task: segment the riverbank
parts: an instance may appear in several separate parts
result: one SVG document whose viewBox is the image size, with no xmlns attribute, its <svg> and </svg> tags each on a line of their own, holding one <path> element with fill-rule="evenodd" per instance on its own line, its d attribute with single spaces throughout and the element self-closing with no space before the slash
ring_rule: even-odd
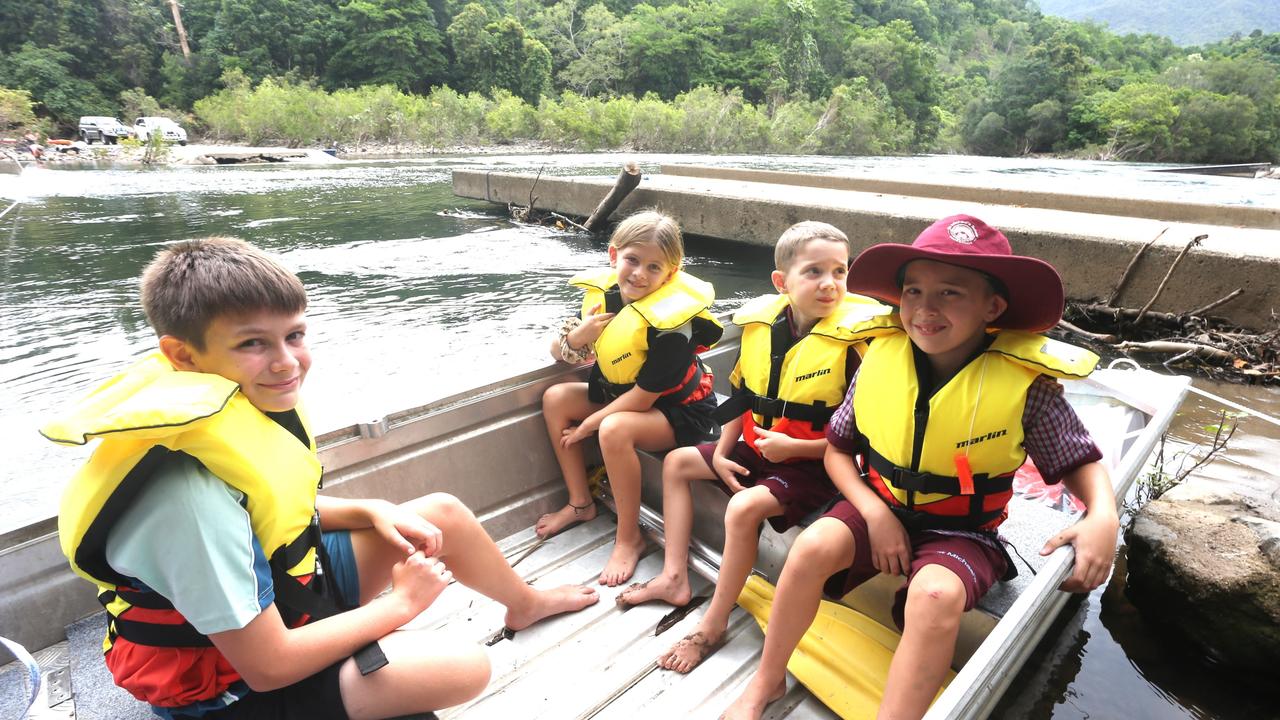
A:
<svg viewBox="0 0 1280 720">
<path fill-rule="evenodd" d="M 325 149 L 209 143 L 183 145 L 169 144 L 156 149 L 143 145 L 87 145 L 81 141 L 59 149 L 54 146 L 47 147 L 43 160 L 44 167 L 89 168 L 116 167 L 140 167 L 290 163 L 320 164 L 339 162 L 343 160 L 390 159 L 456 155 L 483 156 L 497 155 L 568 152 L 568 148 L 555 148 L 547 145 L 526 143 L 505 145 L 473 146 L 466 145 L 439 147 L 418 143 L 395 144 L 375 142 Z"/>
</svg>

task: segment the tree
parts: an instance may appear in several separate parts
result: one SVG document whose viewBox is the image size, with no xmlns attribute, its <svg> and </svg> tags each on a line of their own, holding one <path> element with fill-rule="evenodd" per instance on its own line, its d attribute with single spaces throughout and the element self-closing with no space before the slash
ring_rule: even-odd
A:
<svg viewBox="0 0 1280 720">
<path fill-rule="evenodd" d="M 657 8 L 647 4 L 638 5 L 622 22 L 622 35 L 625 39 L 627 51 L 622 89 L 636 95 L 654 92 L 664 99 L 670 99 L 690 88 L 705 84 L 715 84 L 718 55 L 717 46 L 721 36 L 721 25 L 716 6 L 703 0 L 694 0 L 687 6 L 673 5 Z"/>
<path fill-rule="evenodd" d="M 456 62 L 459 90 L 465 92 L 477 90 L 488 90 L 492 73 L 491 62 L 492 50 L 489 46 L 491 39 L 485 28 L 490 22 L 489 12 L 481 5 L 473 2 L 466 5 L 454 18 L 446 32 Z"/>
<path fill-rule="evenodd" d="M 932 141 L 938 130 L 937 114 L 933 111 L 939 99 L 941 85 L 936 68 L 934 51 L 917 37 L 910 24 L 899 18 L 877 28 L 857 29 L 848 43 L 844 73 L 845 77 L 865 77 L 876 87 L 883 87 L 893 102 L 916 127 L 916 142 L 922 145 Z"/>
<path fill-rule="evenodd" d="M 504 89 L 532 103 L 536 103 L 538 99 L 550 86 L 552 59 L 550 53 L 542 43 L 528 36 L 522 24 L 513 17 L 507 16 L 490 21 L 488 11 L 478 4 L 470 3 L 457 16 L 447 30 L 465 89 L 487 92 L 494 88 Z"/>
<path fill-rule="evenodd" d="M 1168 86 L 1156 83 L 1131 83 L 1115 91 L 1103 91 L 1097 99 L 1097 111 L 1101 119 L 1099 130 L 1108 138 L 1104 156 L 1119 159 L 1157 160 L 1170 156 L 1172 148 L 1172 127 L 1180 114 L 1172 99 L 1173 92 Z"/>
<path fill-rule="evenodd" d="M 74 76 L 68 67 L 75 61 L 69 53 L 47 48 L 37 48 L 27 43 L 17 52 L 0 60 L 0 77 L 4 77 L 6 82 L 30 92 L 30 96 L 58 123 L 66 127 L 73 127 L 82 115 L 116 114 L 112 106 L 91 82 Z"/>
<path fill-rule="evenodd" d="M 909 148 L 912 131 L 910 124 L 885 98 L 873 92 L 866 78 L 857 78 L 850 83 L 837 86 L 833 91 L 825 109 L 814 130 L 808 148 L 822 154 L 851 155 L 873 155 L 903 152 Z"/>
<path fill-rule="evenodd" d="M 585 95 L 615 92 L 623 76 L 623 67 L 626 57 L 626 46 L 618 18 L 600 2 L 588 8 L 582 17 L 582 29 L 574 39 L 584 47 L 581 56 L 571 60 L 559 75 L 564 84 Z"/>
<path fill-rule="evenodd" d="M 1171 129 L 1172 140 L 1178 160 L 1188 162 L 1228 163 L 1254 161 L 1266 156 L 1264 147 L 1260 147 L 1263 137 L 1258 128 L 1259 114 L 1257 108 L 1249 98 L 1239 94 L 1225 95 L 1202 90 L 1184 90 L 1178 94 L 1178 115 Z"/>
<path fill-rule="evenodd" d="M 9 133 L 20 131 L 35 125 L 36 118 L 32 108 L 34 104 L 28 91 L 0 87 L 0 132 Z"/>
<path fill-rule="evenodd" d="M 427 0 L 351 0 L 340 7 L 337 20 L 338 34 L 346 39 L 328 62 L 327 76 L 332 86 L 350 86 L 364 84 L 390 84 L 406 91 L 424 92 L 443 81 L 447 70 L 447 61 L 443 53 L 443 38 L 434 23 L 434 13 Z"/>
</svg>

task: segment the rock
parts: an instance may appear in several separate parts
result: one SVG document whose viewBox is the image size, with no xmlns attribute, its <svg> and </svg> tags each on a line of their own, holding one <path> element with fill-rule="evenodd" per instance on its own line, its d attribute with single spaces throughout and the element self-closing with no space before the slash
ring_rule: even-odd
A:
<svg viewBox="0 0 1280 720">
<path fill-rule="evenodd" d="M 1211 657 L 1250 676 L 1280 679 L 1280 525 L 1253 516 L 1240 504 L 1218 504 L 1162 499 L 1147 504 L 1126 536 L 1129 549 L 1127 591 L 1132 601 L 1147 617 L 1180 632 Z"/>
</svg>

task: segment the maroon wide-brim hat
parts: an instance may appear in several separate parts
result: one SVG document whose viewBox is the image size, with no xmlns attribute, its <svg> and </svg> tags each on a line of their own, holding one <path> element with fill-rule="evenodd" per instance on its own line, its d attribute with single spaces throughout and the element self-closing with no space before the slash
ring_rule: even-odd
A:
<svg viewBox="0 0 1280 720">
<path fill-rule="evenodd" d="M 909 261 L 926 259 L 981 271 L 999 280 L 1007 291 L 1008 309 L 991 323 L 992 327 L 1039 332 L 1053 328 L 1060 320 L 1064 305 L 1064 295 L 1061 277 L 1053 266 L 1039 259 L 1013 254 L 1008 239 L 1000 231 L 969 215 L 954 215 L 942 219 L 925 229 L 911 245 L 892 243 L 875 245 L 862 252 L 851 264 L 847 280 L 849 291 L 870 296 L 896 305 L 900 304 L 899 270 Z"/>
</svg>

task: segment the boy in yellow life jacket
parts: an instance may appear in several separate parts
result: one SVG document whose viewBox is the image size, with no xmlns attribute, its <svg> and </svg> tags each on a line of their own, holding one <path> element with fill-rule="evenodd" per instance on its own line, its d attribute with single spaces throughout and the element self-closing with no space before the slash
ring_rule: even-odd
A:
<svg viewBox="0 0 1280 720">
<path fill-rule="evenodd" d="M 719 442 L 674 450 L 664 460 L 664 521 L 666 543 L 663 573 L 644 584 L 633 585 L 617 599 L 624 606 L 658 599 L 679 606 L 689 602 L 688 549 L 693 520 L 691 481 L 718 480 L 732 493 L 725 515 L 725 545 L 715 594 L 699 626 L 659 658 L 659 666 L 684 673 L 694 669 L 720 642 L 737 599 L 756 558 L 760 523 L 767 519 L 781 533 L 827 505 L 837 494 L 821 463 L 827 444 L 824 433 L 829 417 L 844 396 L 847 383 L 858 366 L 860 344 L 849 327 L 889 309 L 866 297 L 845 294 L 850 242 L 843 232 L 826 223 L 807 221 L 792 226 L 777 240 L 772 281 L 779 294 L 763 296 L 745 304 L 733 318 L 743 328 L 740 354 L 731 379 L 735 393 L 716 412 L 724 424 Z"/>
<path fill-rule="evenodd" d="M 597 513 L 588 485 L 581 441 L 596 434 L 618 514 L 615 546 L 598 583 L 613 587 L 631 578 L 645 545 L 639 526 L 641 470 L 637 449 L 656 452 L 700 442 L 715 435 L 713 377 L 697 356 L 720 339 L 723 328 L 708 311 L 715 297 L 712 286 L 682 270 L 684 251 L 681 230 L 674 219 L 657 211 L 642 211 L 622 221 L 609 239 L 609 268 L 577 274 L 570 282 L 585 291 L 580 318 L 570 319 L 550 346 L 553 359 L 572 363 L 595 359 L 587 382 L 561 382 L 544 393 L 543 410 L 549 436 L 568 490 L 568 505 L 539 519 L 534 529 L 539 537 L 548 537 L 575 523 L 593 519 Z"/>
<path fill-rule="evenodd" d="M 508 606 L 506 625 L 519 629 L 555 613 L 577 610 L 598 600 L 594 590 L 577 585 L 537 591 L 517 576 L 471 512 L 451 495 L 434 493 L 403 504 L 317 496 L 321 472 L 312 433 L 297 404 L 312 360 L 306 343 L 306 292 L 297 277 L 251 245 L 226 237 L 175 243 L 159 252 L 142 276 L 142 305 L 158 337 L 158 349 L 91 393 L 65 417 L 40 430 L 54 442 L 79 446 L 98 438 L 101 443 L 65 492 L 59 514 L 60 541 L 74 571 L 94 583 L 110 617 L 104 659 L 116 682 L 165 718 L 215 720 L 250 718 L 384 718 L 439 709 L 476 697 L 489 680 L 489 662 L 482 649 L 440 641 L 421 631 L 395 631 L 431 604 L 453 577 Z"/>
<path fill-rule="evenodd" d="M 1037 335 L 1059 321 L 1064 297 L 1060 278 L 1052 266 L 1037 259 L 1013 255 L 1005 235 L 972 216 L 958 215 L 941 219 L 922 232 L 912 245 L 884 244 L 866 249 L 851 265 L 848 288 L 900 306 L 898 313 L 863 324 L 857 334 L 873 337 L 858 373 L 827 428 L 826 469 L 844 498 L 802 533 L 792 547 L 779 580 L 759 668 L 724 718 L 759 718 L 767 704 L 784 694 L 786 663 L 815 616 L 822 592 L 838 599 L 878 573 L 906 576 L 891 611 L 903 634 L 888 671 L 879 718 L 919 718 L 928 710 L 950 667 L 962 612 L 971 609 L 996 580 L 1016 574 L 995 531 L 1006 515 L 1013 474 L 1029 454 L 1047 483 L 1063 482 L 1089 509 L 1084 519 L 1046 542 L 1042 555 L 1068 542 L 1075 546 L 1075 569 L 1061 589 L 1082 592 L 1098 587 L 1109 576 L 1119 525 L 1112 488 L 1098 449 L 1066 400 L 1056 377 L 1085 377 L 1097 363 L 1094 354 Z"/>
</svg>

